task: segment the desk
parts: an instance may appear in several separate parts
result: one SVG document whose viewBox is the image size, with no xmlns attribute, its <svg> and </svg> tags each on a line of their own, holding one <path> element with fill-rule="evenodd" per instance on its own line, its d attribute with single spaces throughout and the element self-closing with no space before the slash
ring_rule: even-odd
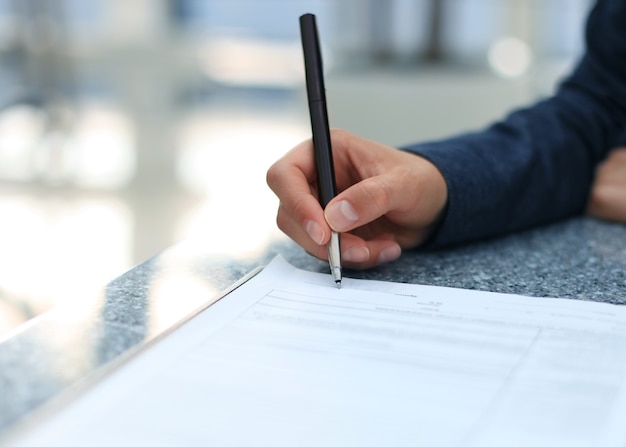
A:
<svg viewBox="0 0 626 447">
<path fill-rule="evenodd" d="M 100 294 L 69 306 L 60 307 L 25 325 L 0 344 L 0 440 L 21 423 L 36 423 L 37 415 L 91 384 L 94 380 L 150 343 L 157 341 L 226 288 L 250 271 L 280 253 L 295 266 L 315 271 L 327 272 L 327 263 L 311 258 L 287 238 L 274 241 L 258 253 L 219 255 L 188 240 L 137 266 L 107 285 Z M 541 296 L 566 297 L 626 304 L 626 226 L 584 218 L 578 218 L 502 238 L 435 252 L 408 251 L 396 262 L 367 271 L 346 271 L 347 276 Z"/>
</svg>

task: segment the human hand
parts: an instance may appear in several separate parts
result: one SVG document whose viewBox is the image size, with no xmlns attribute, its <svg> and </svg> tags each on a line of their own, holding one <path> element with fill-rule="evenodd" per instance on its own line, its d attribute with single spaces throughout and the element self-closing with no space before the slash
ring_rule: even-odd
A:
<svg viewBox="0 0 626 447">
<path fill-rule="evenodd" d="M 271 166 L 267 173 L 267 183 L 280 200 L 277 221 L 279 228 L 307 251 L 320 259 L 327 259 L 326 245 L 330 238 L 331 229 L 341 233 L 342 265 L 352 268 L 367 268 L 399 258 L 402 249 L 414 247 L 425 241 L 443 213 L 447 200 L 447 188 L 444 178 L 434 165 L 422 157 L 368 140 L 342 130 L 331 130 L 331 138 L 338 195 L 322 210 L 316 194 L 316 174 L 311 140 L 302 142 Z"/>
<path fill-rule="evenodd" d="M 609 153 L 607 159 L 600 164 L 596 171 L 596 175 L 589 198 L 587 210 L 588 214 L 603 219 L 621 222 L 626 222 L 626 148 L 618 148 Z"/>
</svg>

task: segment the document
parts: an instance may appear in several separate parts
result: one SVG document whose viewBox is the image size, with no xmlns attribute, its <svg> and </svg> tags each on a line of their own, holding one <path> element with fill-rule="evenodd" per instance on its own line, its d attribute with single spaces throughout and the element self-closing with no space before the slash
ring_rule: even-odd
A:
<svg viewBox="0 0 626 447">
<path fill-rule="evenodd" d="M 119 368 L 56 414 L 29 430 L 14 446 L 225 446 L 229 447 L 360 446 L 500 446 L 626 446 L 626 307 L 567 299 L 539 298 L 456 289 L 345 278 L 339 290 L 329 275 L 298 270 L 278 256 L 263 271 Z"/>
</svg>

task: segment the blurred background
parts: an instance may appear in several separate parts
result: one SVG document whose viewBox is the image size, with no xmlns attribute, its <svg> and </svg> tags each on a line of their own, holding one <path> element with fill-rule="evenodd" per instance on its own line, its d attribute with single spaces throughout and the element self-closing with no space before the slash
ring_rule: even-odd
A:
<svg viewBox="0 0 626 447">
<path fill-rule="evenodd" d="M 480 128 L 512 109 L 549 94 L 583 52 L 582 29 L 591 0 L 0 0 L 0 340 L 43 312 L 93 293 L 113 278 L 178 241 L 192 239 L 213 252 L 261 250 L 277 233 L 274 220 L 277 201 L 265 185 L 265 169 L 295 144 L 310 136 L 298 23 L 299 14 L 316 13 L 323 45 L 330 124 L 391 145 L 400 145 Z M 238 232 L 238 246 L 223 246 L 225 232 Z"/>
</svg>

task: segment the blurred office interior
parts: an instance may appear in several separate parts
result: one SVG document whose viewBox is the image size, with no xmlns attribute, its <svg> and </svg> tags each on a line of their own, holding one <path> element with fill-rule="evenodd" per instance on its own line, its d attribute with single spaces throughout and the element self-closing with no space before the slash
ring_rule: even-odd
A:
<svg viewBox="0 0 626 447">
<path fill-rule="evenodd" d="M 316 13 L 323 43 L 330 124 L 394 146 L 482 127 L 509 110 L 549 94 L 580 55 L 583 47 L 582 28 L 591 0 L 0 0 L 0 340 L 29 320 L 51 309 L 88 296 L 114 277 L 178 241 L 192 238 L 214 253 L 257 250 L 278 234 L 274 219 L 277 202 L 265 185 L 265 170 L 276 159 L 310 134 L 297 17 L 306 12 Z M 237 246 L 223 246 L 224 232 L 239 232 Z"/>
</svg>

